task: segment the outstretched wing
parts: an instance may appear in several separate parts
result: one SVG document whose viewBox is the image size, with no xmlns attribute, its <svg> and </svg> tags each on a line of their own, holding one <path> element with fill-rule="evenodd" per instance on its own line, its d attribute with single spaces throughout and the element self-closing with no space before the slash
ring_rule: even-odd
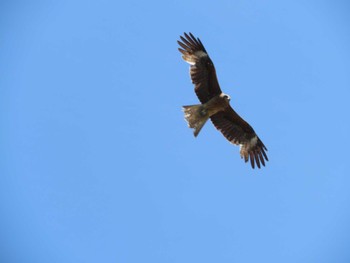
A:
<svg viewBox="0 0 350 263">
<path fill-rule="evenodd" d="M 183 54 L 182 58 L 191 65 L 190 68 L 190 74 L 192 82 L 195 86 L 195 92 L 201 103 L 205 103 L 215 96 L 221 94 L 221 90 L 217 78 L 215 68 L 211 60 L 199 38 L 195 38 L 190 32 L 188 36 L 188 34 L 184 33 L 184 37 L 180 36 L 181 41 L 178 41 L 178 44 L 182 47 L 178 50 Z"/>
<path fill-rule="evenodd" d="M 219 112 L 211 117 L 211 120 L 216 128 L 232 143 L 240 146 L 240 154 L 242 159 L 243 157 L 246 163 L 250 159 L 251 164 L 252 168 L 255 168 L 255 163 L 259 169 L 261 165 L 265 166 L 265 160 L 268 161 L 268 158 L 266 153 L 267 149 L 265 146 L 256 134 L 252 127 L 235 112 L 231 107 L 227 107 L 225 111 Z"/>
</svg>

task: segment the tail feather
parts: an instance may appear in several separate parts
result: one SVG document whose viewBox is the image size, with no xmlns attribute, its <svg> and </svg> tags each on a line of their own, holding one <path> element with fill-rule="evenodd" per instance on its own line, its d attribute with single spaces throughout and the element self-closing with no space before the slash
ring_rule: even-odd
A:
<svg viewBox="0 0 350 263">
<path fill-rule="evenodd" d="M 189 106 L 183 106 L 183 110 L 185 115 L 185 118 L 187 122 L 189 127 L 194 129 L 194 136 L 197 137 L 197 136 L 209 117 L 209 115 L 207 111 L 203 105 L 191 105 Z"/>
</svg>

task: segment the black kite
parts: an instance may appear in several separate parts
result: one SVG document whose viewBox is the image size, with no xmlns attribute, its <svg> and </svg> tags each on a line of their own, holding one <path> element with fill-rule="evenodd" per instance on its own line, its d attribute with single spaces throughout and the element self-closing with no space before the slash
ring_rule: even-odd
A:
<svg viewBox="0 0 350 263">
<path fill-rule="evenodd" d="M 192 82 L 195 86 L 195 93 L 202 104 L 187 106 L 183 106 L 185 118 L 190 128 L 194 128 L 194 136 L 196 137 L 208 119 L 210 118 L 216 128 L 225 136 L 227 140 L 236 145 L 240 145 L 240 155 L 247 163 L 250 158 L 252 168 L 255 168 L 255 162 L 259 169 L 261 165 L 265 166 L 265 160 L 268 161 L 266 153 L 267 149 L 257 135 L 252 127 L 233 110 L 229 103 L 230 97 L 222 92 L 218 82 L 214 65 L 199 38 L 195 38 L 191 33 L 188 34 L 184 33 L 184 37 L 180 36 L 181 41 L 177 41 L 180 46 L 179 50 L 182 54 L 182 58 L 190 64 L 190 74 Z"/>
</svg>

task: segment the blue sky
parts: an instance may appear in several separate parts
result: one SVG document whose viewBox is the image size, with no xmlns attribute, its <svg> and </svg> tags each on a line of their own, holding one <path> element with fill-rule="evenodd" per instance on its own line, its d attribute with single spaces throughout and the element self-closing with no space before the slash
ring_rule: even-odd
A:
<svg viewBox="0 0 350 263">
<path fill-rule="evenodd" d="M 350 194 L 349 157 L 350 35 L 349 4 L 345 1 L 278 0 L 256 1 L 72 1 L 1 1 L 0 6 L 0 213 L 0 262 L 37 262 L 122 262 L 192 262 L 270 262 L 350 262 Z M 200 37 L 215 64 L 220 84 L 224 92 L 231 96 L 231 104 L 254 128 L 268 149 L 269 162 L 265 168 L 253 170 L 239 158 L 239 147 L 231 146 L 209 121 L 196 140 L 184 121 L 181 106 L 198 103 L 189 78 L 188 65 L 181 60 L 176 41 L 181 33 L 189 31 Z"/>
</svg>

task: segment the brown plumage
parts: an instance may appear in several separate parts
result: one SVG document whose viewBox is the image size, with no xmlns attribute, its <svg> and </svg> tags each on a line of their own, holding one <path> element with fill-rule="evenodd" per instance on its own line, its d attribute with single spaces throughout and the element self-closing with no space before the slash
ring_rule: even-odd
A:
<svg viewBox="0 0 350 263">
<path fill-rule="evenodd" d="M 188 34 L 184 33 L 184 37 L 180 36 L 181 41 L 177 41 L 180 46 L 179 50 L 182 54 L 182 58 L 191 65 L 190 70 L 191 79 L 195 87 L 195 93 L 202 104 L 187 106 L 183 107 L 185 118 L 188 123 L 189 127 L 194 129 L 194 135 L 197 136 L 209 117 L 216 128 L 232 143 L 240 146 L 240 156 L 247 162 L 250 160 L 252 168 L 264 166 L 268 158 L 266 154 L 267 149 L 250 125 L 233 110 L 229 103 L 230 97 L 222 92 L 218 82 L 214 65 L 199 38 L 195 38 L 191 33 Z"/>
</svg>

